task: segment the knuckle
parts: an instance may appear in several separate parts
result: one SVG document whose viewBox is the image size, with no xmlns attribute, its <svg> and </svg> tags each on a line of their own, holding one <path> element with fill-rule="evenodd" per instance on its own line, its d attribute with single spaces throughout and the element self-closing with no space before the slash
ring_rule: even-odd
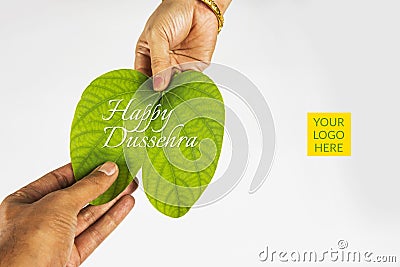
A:
<svg viewBox="0 0 400 267">
<path fill-rule="evenodd" d="M 106 176 L 107 175 L 103 173 L 97 171 L 93 173 L 80 180 L 73 186 L 65 190 L 67 193 L 73 190 L 75 190 L 79 188 L 96 188 L 103 187 L 105 182 L 104 176 Z"/>
<path fill-rule="evenodd" d="M 96 172 L 92 174 L 88 177 L 81 182 L 88 184 L 86 185 L 90 186 L 97 187 L 102 187 L 104 183 L 104 179 L 103 179 L 106 174 L 96 171 L 98 172 Z"/>
<path fill-rule="evenodd" d="M 151 57 L 151 64 L 154 66 L 160 66 L 167 65 L 167 63 L 164 57 L 159 56 L 155 55 Z"/>
<path fill-rule="evenodd" d="M 138 54 L 146 56 L 150 55 L 150 51 L 149 48 L 143 45 L 138 43 L 138 45 L 136 47 L 136 54 Z"/>
<path fill-rule="evenodd" d="M 64 188 L 70 185 L 70 183 L 66 176 L 57 170 L 53 170 L 55 171 L 50 172 L 50 176 L 51 174 L 55 179 L 60 187 L 60 188 Z"/>
<path fill-rule="evenodd" d="M 98 244 L 104 241 L 105 237 L 98 229 L 94 228 L 90 230 L 90 236 L 94 243 Z"/>
<path fill-rule="evenodd" d="M 31 202 L 35 200 L 40 198 L 42 194 L 41 193 L 36 187 L 32 186 L 26 186 L 22 188 L 13 193 L 6 197 L 5 201 L 9 202 L 16 201 Z"/>
<path fill-rule="evenodd" d="M 90 208 L 86 209 L 85 208 L 82 212 L 82 217 L 83 221 L 87 223 L 87 224 L 91 224 L 93 222 L 97 220 L 96 216 Z"/>
<path fill-rule="evenodd" d="M 29 198 L 29 194 L 23 189 L 21 189 L 13 193 L 6 197 L 7 202 L 8 201 L 11 201 L 15 199 L 25 199 Z"/>
<path fill-rule="evenodd" d="M 153 67 L 153 70 L 155 67 L 157 72 L 161 71 L 165 69 L 169 66 L 168 62 L 164 57 L 155 55 L 151 57 L 151 63 Z"/>
<path fill-rule="evenodd" d="M 104 217 L 107 222 L 108 225 L 113 229 L 117 227 L 118 226 L 118 222 L 116 221 L 114 217 L 109 214 L 105 214 Z"/>
</svg>

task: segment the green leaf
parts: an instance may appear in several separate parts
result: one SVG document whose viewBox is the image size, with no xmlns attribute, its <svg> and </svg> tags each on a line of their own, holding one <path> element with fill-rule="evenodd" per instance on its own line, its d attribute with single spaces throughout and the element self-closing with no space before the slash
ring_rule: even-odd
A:
<svg viewBox="0 0 400 267">
<path fill-rule="evenodd" d="M 116 162 L 119 168 L 119 176 L 115 183 L 104 193 L 90 204 L 98 205 L 106 203 L 117 196 L 133 179 L 126 164 L 123 151 L 123 147 L 119 147 L 111 149 L 103 146 L 108 137 L 104 129 L 113 126 L 123 126 L 123 121 L 119 117 L 114 117 L 107 121 L 103 119 L 103 115 L 105 116 L 110 108 L 109 101 L 118 99 L 122 99 L 121 108 L 126 108 L 127 100 L 131 99 L 138 88 L 149 78 L 137 71 L 127 70 L 120 70 L 107 73 L 94 80 L 85 90 L 77 106 L 71 128 L 70 143 L 70 154 L 75 177 L 78 180 L 84 177 L 99 165 L 107 161 L 112 161 Z M 112 145 L 118 142 L 117 138 L 109 141 Z"/>
<path fill-rule="evenodd" d="M 151 203 L 161 212 L 172 217 L 182 217 L 198 199 L 204 191 L 214 175 L 221 151 L 224 131 L 224 124 L 225 112 L 222 97 L 216 85 L 206 76 L 198 72 L 189 71 L 176 76 L 167 91 L 159 101 L 162 110 L 172 111 L 170 119 L 164 130 L 159 133 L 154 133 L 149 127 L 146 136 L 169 137 L 178 139 L 184 136 L 184 140 L 179 146 L 153 147 L 147 147 L 147 159 L 144 163 L 142 174 L 145 191 Z M 160 117 L 151 123 L 154 129 L 160 129 L 163 123 Z M 197 146 L 187 146 L 187 139 L 197 137 Z M 185 125 L 178 132 L 176 127 L 178 125 Z"/>
<path fill-rule="evenodd" d="M 216 169 L 221 151 L 224 132 L 225 111 L 221 94 L 212 80 L 200 72 L 188 71 L 174 76 L 170 85 L 162 94 L 152 91 L 152 80 L 133 70 L 121 70 L 108 73 L 98 78 L 87 88 L 77 109 L 71 133 L 71 159 L 80 179 L 98 165 L 108 160 L 117 161 L 121 173 L 113 187 L 92 203 L 99 204 L 109 201 L 119 193 L 132 179 L 127 169 L 134 177 L 142 166 L 143 186 L 147 196 L 154 207 L 161 212 L 172 217 L 181 217 L 193 206 L 211 181 Z M 103 129 L 112 127 L 117 127 L 112 137 Z M 104 95 L 101 88 L 105 88 L 115 94 Z M 101 147 L 95 144 L 104 144 L 105 141 L 110 147 Z M 98 80 L 102 81 L 102 87 L 98 86 Z M 87 118 L 81 115 L 91 113 Z M 84 97 L 86 94 L 92 98 Z"/>
</svg>

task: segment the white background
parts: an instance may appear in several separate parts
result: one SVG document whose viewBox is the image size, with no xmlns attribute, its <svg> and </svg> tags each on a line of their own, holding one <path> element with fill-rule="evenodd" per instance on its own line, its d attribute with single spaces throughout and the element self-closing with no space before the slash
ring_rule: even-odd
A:
<svg viewBox="0 0 400 267">
<path fill-rule="evenodd" d="M 255 195 L 247 194 L 251 177 L 246 177 L 233 192 L 216 204 L 192 210 L 183 218 L 171 219 L 156 211 L 139 189 L 135 194 L 137 206 L 124 222 L 83 265 L 95 266 L 267 266 L 258 260 L 258 254 L 267 245 L 276 250 L 323 251 L 336 247 L 337 240 L 346 239 L 351 250 L 367 250 L 384 255 L 397 255 L 400 261 L 400 236 L 399 151 L 400 147 L 399 106 L 400 73 L 399 1 L 342 0 L 234 1 L 226 15 L 226 24 L 219 38 L 214 61 L 233 67 L 248 75 L 260 89 L 269 103 L 275 120 L 277 135 L 277 149 L 274 165 L 267 181 Z M 69 131 L 75 108 L 82 92 L 92 79 L 112 69 L 133 67 L 135 43 L 148 17 L 158 4 L 157 0 L 72 0 L 68 1 L 28 0 L 0 1 L 0 158 L 1 162 L 0 193 L 1 198 L 52 169 L 69 162 Z M 306 157 L 306 114 L 311 111 L 336 111 L 352 112 L 353 147 L 351 157 Z M 309 266 L 298 264 L 282 264 L 297 266 Z"/>
</svg>

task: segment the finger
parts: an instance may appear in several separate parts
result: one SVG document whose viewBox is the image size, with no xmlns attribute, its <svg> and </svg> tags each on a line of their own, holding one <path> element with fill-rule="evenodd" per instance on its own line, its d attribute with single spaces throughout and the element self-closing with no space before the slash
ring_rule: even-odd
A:
<svg viewBox="0 0 400 267">
<path fill-rule="evenodd" d="M 75 182 L 73 171 L 70 163 L 69 163 L 47 174 L 35 181 L 29 184 L 10 195 L 5 201 L 15 202 L 22 203 L 32 203 L 40 199 L 51 192 L 59 190 L 67 187 L 71 185 Z"/>
<path fill-rule="evenodd" d="M 81 261 L 82 263 L 105 239 L 121 222 L 133 208 L 135 202 L 133 197 L 129 195 L 125 195 L 106 213 L 100 219 L 81 234 L 75 239 L 75 245 L 79 253 Z"/>
<path fill-rule="evenodd" d="M 165 36 L 160 34 L 155 31 L 150 33 L 150 38 L 148 38 L 148 41 L 150 52 L 151 67 L 153 76 L 153 86 L 155 91 L 161 91 L 166 89 L 169 84 L 171 77 L 172 73 L 171 68 L 171 64 L 169 50 L 169 45 L 168 41 Z"/>
<path fill-rule="evenodd" d="M 147 43 L 140 38 L 137 44 L 135 52 L 135 61 L 134 65 L 135 69 L 141 72 L 150 77 L 152 76 L 151 66 L 150 53 Z"/>
<path fill-rule="evenodd" d="M 105 204 L 98 206 L 94 206 L 90 205 L 81 210 L 78 215 L 77 219 L 77 223 L 76 236 L 80 235 L 80 234 L 107 212 L 119 199 L 126 195 L 131 194 L 137 189 L 138 185 L 137 177 L 133 182 L 129 184 L 127 188 L 111 201 Z"/>
<path fill-rule="evenodd" d="M 135 69 L 146 75 L 150 77 L 152 76 L 151 63 L 150 56 L 146 55 L 141 52 L 136 52 L 135 65 Z"/>
<path fill-rule="evenodd" d="M 193 70 L 201 72 L 205 70 L 210 64 L 209 62 L 199 61 L 187 61 L 189 62 L 182 63 L 175 67 L 179 68 L 179 70 L 183 72 L 184 71 Z"/>
<path fill-rule="evenodd" d="M 60 196 L 59 197 L 63 203 L 68 203 L 76 210 L 77 214 L 86 204 L 95 199 L 109 188 L 118 177 L 118 168 L 116 164 L 112 162 L 106 162 L 101 166 L 97 168 L 90 174 L 84 178 L 80 180 L 71 186 L 59 192 Z"/>
</svg>

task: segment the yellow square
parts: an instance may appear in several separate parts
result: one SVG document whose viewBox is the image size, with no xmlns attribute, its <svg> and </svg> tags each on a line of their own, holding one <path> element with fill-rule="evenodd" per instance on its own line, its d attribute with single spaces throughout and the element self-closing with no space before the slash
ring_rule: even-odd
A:
<svg viewBox="0 0 400 267">
<path fill-rule="evenodd" d="M 308 156 L 351 156 L 351 113 L 308 113 Z"/>
</svg>

